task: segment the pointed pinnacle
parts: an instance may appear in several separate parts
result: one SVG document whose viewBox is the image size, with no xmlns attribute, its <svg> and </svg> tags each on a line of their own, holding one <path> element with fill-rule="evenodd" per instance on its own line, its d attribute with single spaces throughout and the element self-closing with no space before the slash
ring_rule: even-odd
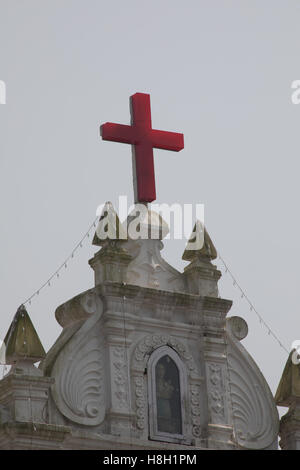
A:
<svg viewBox="0 0 300 470">
<path fill-rule="evenodd" d="M 277 406 L 283 406 L 288 407 L 295 401 L 299 401 L 300 397 L 300 365 L 297 361 L 298 353 L 297 355 L 297 350 L 293 349 L 290 354 L 288 358 L 277 389 L 275 396 L 275 401 Z"/>
<path fill-rule="evenodd" d="M 193 231 L 186 246 L 185 250 L 183 254 L 182 259 L 187 261 L 191 261 L 197 258 L 204 258 L 212 260 L 217 258 L 217 251 L 210 237 L 203 224 L 198 220 L 197 220 L 193 229 Z"/>
<path fill-rule="evenodd" d="M 13 364 L 20 359 L 32 360 L 33 363 L 39 361 L 44 358 L 46 354 L 38 335 L 23 304 L 18 309 L 10 326 L 4 340 L 5 350 L 5 360 L 6 364 Z"/>
<path fill-rule="evenodd" d="M 108 240 L 127 240 L 127 235 L 111 202 L 106 202 L 99 220 L 97 228 L 93 239 L 92 244 L 97 246 L 101 246 Z"/>
</svg>

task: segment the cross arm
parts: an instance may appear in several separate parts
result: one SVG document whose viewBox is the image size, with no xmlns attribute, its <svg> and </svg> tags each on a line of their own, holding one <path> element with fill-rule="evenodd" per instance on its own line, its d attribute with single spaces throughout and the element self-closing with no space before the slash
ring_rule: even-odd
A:
<svg viewBox="0 0 300 470">
<path fill-rule="evenodd" d="M 184 135 L 180 133 L 170 132 L 158 130 L 152 130 L 151 137 L 152 144 L 154 148 L 176 151 L 181 151 L 184 147 Z"/>
<path fill-rule="evenodd" d="M 113 141 L 118 142 L 124 143 L 133 144 L 134 142 L 133 128 L 131 126 L 107 122 L 100 127 L 100 134 L 103 140 Z"/>
</svg>

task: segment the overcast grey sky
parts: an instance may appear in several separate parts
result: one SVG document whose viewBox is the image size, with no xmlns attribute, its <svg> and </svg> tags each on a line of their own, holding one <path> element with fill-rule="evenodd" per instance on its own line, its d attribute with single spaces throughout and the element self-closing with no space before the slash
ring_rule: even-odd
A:
<svg viewBox="0 0 300 470">
<path fill-rule="evenodd" d="M 289 348 L 293 340 L 300 338 L 298 297 L 299 285 L 299 213 L 298 206 L 300 106 L 291 104 L 291 82 L 300 78 L 300 5 L 299 1 L 255 0 L 230 1 L 226 0 L 125 0 L 0 0 L 0 78 L 7 84 L 7 105 L 0 105 L 1 217 L 1 308 L 0 337 L 4 336 L 18 306 L 47 279 L 69 253 L 95 217 L 96 206 L 108 200 L 116 204 L 118 195 L 128 194 L 133 199 L 130 146 L 100 141 L 99 125 L 106 121 L 129 123 L 128 97 L 135 92 L 151 93 L 153 128 L 183 132 L 185 136 L 185 149 L 179 153 L 155 150 L 157 202 L 204 203 L 207 228 L 218 249 L 260 313 Z M 55 307 L 76 294 L 93 286 L 93 274 L 87 262 L 96 250 L 87 242 L 62 276 L 36 298 L 28 310 L 47 350 L 61 331 L 54 318 Z M 244 342 L 275 392 L 287 356 L 261 326 L 225 273 L 220 286 L 222 297 L 235 301 L 231 313 L 242 316 L 249 324 L 249 336 Z M 169 240 L 165 244 L 164 254 L 167 260 L 178 269 L 183 269 L 181 258 L 185 242 Z"/>
</svg>

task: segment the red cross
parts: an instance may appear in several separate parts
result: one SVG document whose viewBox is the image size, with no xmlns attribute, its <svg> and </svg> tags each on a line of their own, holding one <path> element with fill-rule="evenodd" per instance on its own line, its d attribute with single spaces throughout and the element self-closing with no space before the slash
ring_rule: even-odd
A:
<svg viewBox="0 0 300 470">
<path fill-rule="evenodd" d="M 153 148 L 156 148 L 175 151 L 181 151 L 184 147 L 184 141 L 183 134 L 152 129 L 151 118 L 150 94 L 136 93 L 130 97 L 131 117 L 131 126 L 107 122 L 100 127 L 100 132 L 102 139 L 112 141 L 131 144 L 133 151 L 133 171 L 135 171 L 134 180 L 135 198 L 135 202 L 150 202 L 156 199 Z"/>
</svg>

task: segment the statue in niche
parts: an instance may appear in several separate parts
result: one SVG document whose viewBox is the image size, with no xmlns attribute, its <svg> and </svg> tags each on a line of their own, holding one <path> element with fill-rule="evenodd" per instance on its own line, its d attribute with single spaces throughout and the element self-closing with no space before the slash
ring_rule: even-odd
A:
<svg viewBox="0 0 300 470">
<path fill-rule="evenodd" d="M 159 432 L 164 432 L 174 434 L 182 434 L 182 424 L 181 407 L 180 392 L 179 371 L 174 361 L 169 356 L 165 355 L 157 362 L 155 370 L 156 376 L 156 391 L 157 413 L 157 427 Z"/>
</svg>

